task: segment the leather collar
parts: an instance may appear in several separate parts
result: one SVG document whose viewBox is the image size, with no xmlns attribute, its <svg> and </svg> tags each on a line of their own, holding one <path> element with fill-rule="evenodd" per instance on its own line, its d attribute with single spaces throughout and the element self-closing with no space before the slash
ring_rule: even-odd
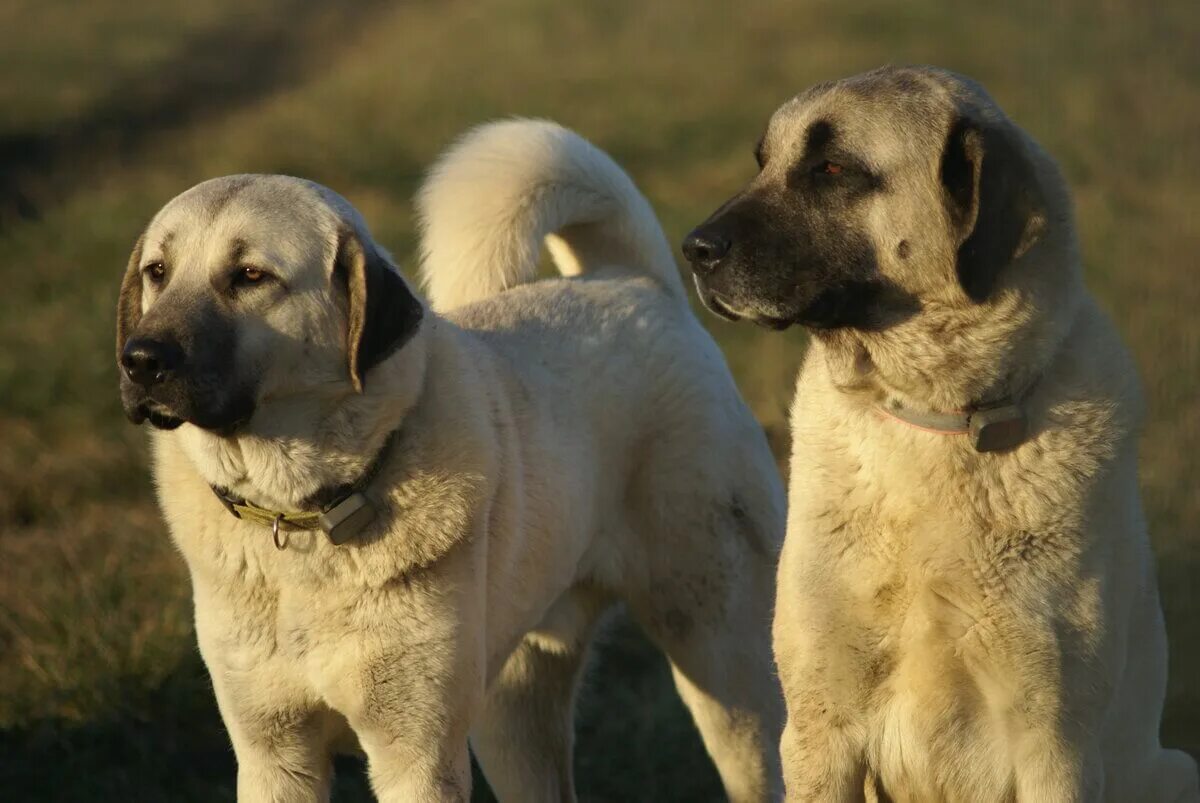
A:
<svg viewBox="0 0 1200 803">
<path fill-rule="evenodd" d="M 230 493 L 227 489 L 212 485 L 211 489 L 228 511 L 236 518 L 270 528 L 277 549 L 286 549 L 286 538 L 280 537 L 284 532 L 322 530 L 333 544 L 340 546 L 358 535 L 376 516 L 376 505 L 367 498 L 364 492 L 380 471 L 398 435 L 398 428 L 390 433 L 369 467 L 356 481 L 335 486 L 322 487 L 304 501 L 305 511 L 280 511 L 262 507 Z"/>
<path fill-rule="evenodd" d="M 995 402 L 976 406 L 964 411 L 940 412 L 925 412 L 904 407 L 897 402 L 877 404 L 875 408 L 882 415 L 927 432 L 948 435 L 968 435 L 973 448 L 979 452 L 1004 451 L 1015 448 L 1025 442 L 1029 436 L 1028 418 L 1022 405 L 1014 399 L 1002 399 Z"/>
</svg>

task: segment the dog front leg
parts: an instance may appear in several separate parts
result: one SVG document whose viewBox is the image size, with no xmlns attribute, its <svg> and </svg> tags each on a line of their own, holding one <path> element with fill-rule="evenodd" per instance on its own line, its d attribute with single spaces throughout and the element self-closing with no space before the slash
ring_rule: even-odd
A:
<svg viewBox="0 0 1200 803">
<path fill-rule="evenodd" d="M 323 706 L 300 693 L 281 695 L 280 684 L 271 684 L 258 674 L 248 675 L 225 671 L 218 667 L 211 672 L 219 708 L 232 742 L 237 760 L 237 794 L 239 803 L 324 803 L 329 800 L 332 768 L 324 717 L 327 713 Z"/>
<path fill-rule="evenodd" d="M 1104 766 L 1099 744 L 1100 722 L 1109 705 L 1112 683 L 1096 653 L 1079 649 L 1091 636 L 1045 612 L 1073 606 L 1016 598 L 975 628 L 961 645 L 980 687 L 998 710 L 1006 710 L 1005 727 L 1010 735 L 1017 801 L 1024 803 L 1059 801 L 1085 803 L 1104 799 Z M 1092 610 L 1093 621 L 1103 621 L 1098 610 Z"/>
<path fill-rule="evenodd" d="M 774 648 L 787 709 L 787 720 L 781 740 L 780 753 L 788 802 L 810 801 L 856 803 L 865 799 L 864 787 L 866 783 L 865 734 L 861 723 L 859 694 L 866 684 L 860 662 L 847 638 L 855 629 L 838 615 L 832 594 L 812 597 L 813 592 L 820 594 L 820 586 L 798 572 L 787 571 L 787 544 L 781 564 L 774 630 Z"/>
<path fill-rule="evenodd" d="M 1078 746 L 1066 743 L 1056 728 L 1043 726 L 1029 729 L 1020 737 L 1016 751 L 1017 803 L 1048 803 L 1060 801 L 1067 803 L 1089 803 L 1102 800 L 1104 787 L 1103 767 L 1098 748 L 1093 750 L 1081 750 Z"/>
<path fill-rule="evenodd" d="M 780 753 L 786 789 L 786 800 L 791 802 L 812 801 L 847 803 L 860 803 L 865 800 L 867 769 L 859 742 L 848 729 L 830 721 L 827 708 L 795 704 L 796 696 L 789 699 L 789 713 L 780 744 Z"/>
<path fill-rule="evenodd" d="M 1104 799 L 1104 768 L 1098 742 L 1099 716 L 1106 704 L 1099 699 L 1085 704 L 1073 698 L 1080 696 L 1063 683 L 1069 679 L 1090 690 L 1101 689 L 1103 685 L 1094 673 L 1058 672 L 1048 678 L 1045 665 L 1035 666 L 1030 663 L 1018 669 L 1018 685 L 1009 717 L 1009 724 L 1015 736 L 1013 748 L 1017 797 L 1018 803 L 1048 803 L 1060 801 L 1067 803 L 1090 803 Z"/>
<path fill-rule="evenodd" d="M 357 596 L 353 609 L 365 615 L 339 646 L 340 662 L 330 664 L 328 700 L 345 715 L 366 755 L 372 787 L 380 803 L 466 803 L 471 789 L 468 737 L 472 720 L 482 705 L 485 667 L 481 589 L 484 585 L 469 567 L 473 564 L 470 548 L 449 557 L 420 577 Z"/>
<path fill-rule="evenodd" d="M 380 803 L 468 803 L 471 789 L 470 766 L 465 733 L 445 734 L 443 739 L 430 739 L 428 744 L 415 743 L 406 735 L 403 744 L 390 735 L 393 729 L 380 727 L 360 729 L 360 742 L 367 755 L 371 785 Z"/>
<path fill-rule="evenodd" d="M 384 648 L 365 652 L 362 643 L 355 650 L 361 661 L 356 670 L 351 690 L 346 683 L 337 693 L 339 710 L 344 712 L 367 757 L 370 782 L 380 803 L 465 803 L 470 797 L 470 765 L 467 743 L 471 720 L 481 703 L 483 682 L 479 655 L 466 649 L 466 633 L 458 631 L 458 623 L 442 622 L 450 632 L 424 633 L 410 639 L 401 637 Z"/>
</svg>

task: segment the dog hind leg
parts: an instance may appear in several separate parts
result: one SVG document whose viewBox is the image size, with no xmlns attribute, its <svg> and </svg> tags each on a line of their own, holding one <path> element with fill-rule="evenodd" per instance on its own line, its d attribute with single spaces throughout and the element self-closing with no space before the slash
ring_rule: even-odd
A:
<svg viewBox="0 0 1200 803">
<path fill-rule="evenodd" d="M 510 656 L 488 690 L 483 710 L 472 732 L 471 743 L 477 759 L 496 797 L 501 801 L 559 802 L 575 800 L 572 767 L 575 693 L 594 626 L 606 603 L 572 592 L 552 610 L 543 626 L 528 634 Z"/>
<path fill-rule="evenodd" d="M 675 569 L 660 577 L 652 592 L 629 602 L 635 617 L 669 659 L 678 692 L 691 714 L 732 802 L 778 800 L 783 795 L 777 745 L 782 723 L 782 697 L 771 659 L 769 626 L 774 584 L 774 562 L 767 556 L 745 549 L 736 568 L 693 565 L 691 574 L 679 570 L 678 554 Z M 722 598 L 723 605 L 713 606 L 713 596 Z"/>
</svg>

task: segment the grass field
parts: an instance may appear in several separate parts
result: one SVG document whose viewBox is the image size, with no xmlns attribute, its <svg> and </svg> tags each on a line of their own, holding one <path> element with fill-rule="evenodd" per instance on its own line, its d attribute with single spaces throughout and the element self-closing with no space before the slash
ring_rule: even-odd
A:
<svg viewBox="0 0 1200 803">
<path fill-rule="evenodd" d="M 1192 0 L 1059 0 L 1055 3 L 843 2 L 699 4 L 678 0 L 570 4 L 539 0 L 326 4 L 311 0 L 137 0 L 10 0 L 0 5 L 0 462 L 0 796 L 6 801 L 231 801 L 235 768 L 194 643 L 187 578 L 152 505 L 143 435 L 125 423 L 118 404 L 112 350 L 116 288 L 128 250 L 147 217 L 173 194 L 208 176 L 244 171 L 293 173 L 333 186 L 359 206 L 380 240 L 411 266 L 414 238 L 410 199 L 424 168 L 454 135 L 479 120 L 516 114 L 546 116 L 576 128 L 615 156 L 649 194 L 674 242 L 753 173 L 752 147 L 773 107 L 810 83 L 890 62 L 934 62 L 974 75 L 1061 160 L 1075 191 L 1090 282 L 1140 358 L 1152 411 L 1143 446 L 1142 476 L 1173 649 L 1164 740 L 1200 754 L 1200 188 L 1200 6 Z M 721 798 L 716 778 L 660 660 L 632 628 L 618 620 L 598 651 L 580 708 L 576 776 L 585 801 L 701 801 Z M 778 335 L 707 318 L 757 416 L 778 433 L 804 344 L 800 334 Z M 360 766 L 339 764 L 338 801 L 369 800 Z"/>
</svg>

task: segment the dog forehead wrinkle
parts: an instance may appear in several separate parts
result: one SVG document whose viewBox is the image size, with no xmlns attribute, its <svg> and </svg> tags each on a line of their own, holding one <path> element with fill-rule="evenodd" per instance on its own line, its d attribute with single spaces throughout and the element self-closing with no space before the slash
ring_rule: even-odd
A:
<svg viewBox="0 0 1200 803">
<path fill-rule="evenodd" d="M 210 276 L 227 272 L 232 264 L 249 263 L 270 269 L 290 284 L 295 283 L 314 265 L 323 265 L 329 255 L 327 229 L 332 231 L 334 225 L 322 222 L 322 216 L 313 203 L 269 207 L 261 200 L 244 193 L 212 222 L 194 221 L 183 233 L 179 258 L 187 264 L 188 270 Z"/>
<path fill-rule="evenodd" d="M 252 207 L 254 223 L 273 222 L 273 226 L 264 228 L 271 236 L 268 241 L 281 257 L 304 265 L 320 263 L 325 269 L 321 272 L 324 277 L 331 269 L 343 233 L 349 228 L 365 243 L 375 244 L 364 219 L 348 200 L 327 187 L 304 179 L 273 176 L 266 186 L 251 191 L 248 206 Z M 280 227 L 290 232 L 290 236 L 278 237 Z"/>
<path fill-rule="evenodd" d="M 254 181 L 254 177 L 249 175 L 240 175 L 215 180 L 219 182 L 213 193 L 207 198 L 208 217 L 215 220 L 221 213 L 238 195 L 244 189 Z"/>
</svg>

